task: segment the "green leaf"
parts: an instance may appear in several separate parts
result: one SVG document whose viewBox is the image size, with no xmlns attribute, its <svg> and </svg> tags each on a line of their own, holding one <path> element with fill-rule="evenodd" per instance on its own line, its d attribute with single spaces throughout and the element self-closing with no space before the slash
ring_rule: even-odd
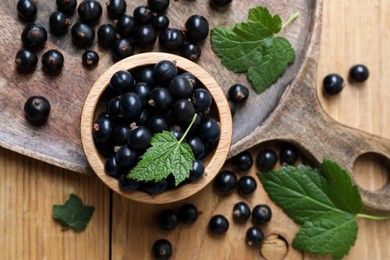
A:
<svg viewBox="0 0 390 260">
<path fill-rule="evenodd" d="M 82 201 L 78 196 L 74 194 L 70 194 L 69 199 L 62 205 L 53 205 L 53 215 L 54 219 L 58 220 L 63 226 L 65 230 L 71 228 L 78 232 L 83 231 L 86 227 L 92 216 L 94 211 L 94 206 L 88 206 L 84 205 Z"/>
<path fill-rule="evenodd" d="M 261 93 L 276 81 L 285 71 L 288 65 L 295 60 L 295 52 L 290 43 L 284 38 L 275 36 L 283 27 L 282 22 L 279 15 L 272 16 L 266 7 L 257 7 L 249 10 L 247 23 L 238 23 L 231 29 L 223 27 L 216 27 L 211 30 L 210 37 L 212 49 L 221 59 L 222 64 L 227 68 L 236 72 L 247 72 L 247 76 L 253 87 L 257 93 Z"/>
<path fill-rule="evenodd" d="M 161 133 L 156 134 L 152 137 L 151 144 L 152 146 L 143 154 L 140 162 L 132 169 L 128 175 L 128 177 L 141 181 L 159 181 L 168 177 L 168 175 L 172 173 L 175 179 L 175 186 L 189 177 L 190 172 L 194 158 L 193 152 L 188 144 L 177 140 L 175 136 L 170 132 L 164 131 Z"/>
<path fill-rule="evenodd" d="M 284 212 L 295 221 L 302 226 L 295 238 L 293 242 L 294 247 L 317 254 L 323 255 L 331 253 L 333 257 L 339 258 L 347 254 L 356 240 L 358 227 L 356 223 L 356 218 L 363 208 L 362 199 L 356 186 L 352 184 L 351 176 L 337 164 L 330 160 L 325 158 L 320 168 L 317 169 L 302 165 L 296 168 L 290 166 L 282 167 L 279 171 L 275 171 L 264 173 L 258 175 L 262 183 L 270 198 L 278 205 L 283 208 Z"/>
</svg>

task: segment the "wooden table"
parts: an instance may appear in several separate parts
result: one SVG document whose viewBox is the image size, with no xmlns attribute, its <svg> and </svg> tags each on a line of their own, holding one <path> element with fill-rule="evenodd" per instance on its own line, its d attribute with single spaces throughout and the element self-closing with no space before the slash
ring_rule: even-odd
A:
<svg viewBox="0 0 390 260">
<path fill-rule="evenodd" d="M 155 224 L 149 216 L 155 212 L 155 208 L 127 201 L 112 193 L 96 179 L 68 172 L 58 168 L 0 148 L 0 220 L 1 226 L 0 249 L 1 259 L 148 259 L 150 255 L 150 245 L 144 241 L 154 241 L 158 236 L 167 237 L 175 241 L 175 253 L 189 259 L 237 259 L 260 258 L 260 254 L 255 254 L 242 243 L 238 242 L 232 247 L 224 247 L 223 239 L 203 244 L 203 237 L 207 242 L 205 227 L 206 219 L 199 221 L 192 227 L 182 226 L 172 233 L 155 232 Z M 388 73 L 390 69 L 390 1 L 336 0 L 327 0 L 324 4 L 321 50 L 318 75 L 318 94 L 324 108 L 334 119 L 351 126 L 385 137 L 390 139 L 390 95 Z M 350 252 L 348 259 L 390 259 L 390 242 L 388 238 L 390 231 L 390 221 L 379 222 L 358 220 L 359 228 L 358 238 L 355 245 Z M 79 195 L 87 204 L 95 206 L 94 215 L 85 232 L 61 231 L 61 226 L 52 219 L 52 204 L 62 204 L 68 197 L 71 192 Z M 349 67 L 357 63 L 363 63 L 369 67 L 371 74 L 369 79 L 363 86 L 348 84 L 340 95 L 325 99 L 320 88 L 322 79 L 327 73 L 336 72 L 346 77 Z M 382 159 L 376 156 L 368 155 L 356 160 L 353 173 L 360 184 L 367 189 L 377 189 L 383 186 L 388 180 L 390 169 L 386 169 Z M 208 202 L 196 198 L 199 208 Z M 314 256 L 303 255 L 307 259 Z"/>
</svg>

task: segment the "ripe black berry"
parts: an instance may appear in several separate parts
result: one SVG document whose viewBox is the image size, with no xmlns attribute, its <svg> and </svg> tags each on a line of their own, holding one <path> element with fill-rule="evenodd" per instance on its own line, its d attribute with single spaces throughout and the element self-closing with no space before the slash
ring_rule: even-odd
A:
<svg viewBox="0 0 390 260">
<path fill-rule="evenodd" d="M 254 224 L 258 224 L 258 225 L 267 223 L 271 220 L 272 216 L 272 212 L 268 205 L 258 205 L 254 207 L 252 211 L 252 220 Z"/>
<path fill-rule="evenodd" d="M 168 181 L 165 179 L 162 180 L 158 182 L 152 181 L 151 181 L 143 183 L 142 184 L 141 186 L 144 191 L 151 195 L 155 195 L 163 192 L 167 189 L 168 185 Z"/>
<path fill-rule="evenodd" d="M 115 128 L 115 138 L 116 142 L 118 145 L 122 145 L 128 143 L 128 139 L 130 135 L 131 129 L 129 126 L 125 125 L 121 125 Z M 119 99 L 121 98 L 117 98 L 115 99 Z"/>
<path fill-rule="evenodd" d="M 215 215 L 210 219 L 208 227 L 210 232 L 215 235 L 220 235 L 226 233 L 229 227 L 229 223 L 227 219 L 222 215 Z"/>
<path fill-rule="evenodd" d="M 116 161 L 115 156 L 116 155 L 111 155 L 105 160 L 104 169 L 105 173 L 113 177 L 117 177 L 119 175 L 120 171 L 120 167 Z"/>
<path fill-rule="evenodd" d="M 125 0 L 110 0 L 107 4 L 106 2 L 107 8 L 107 10 L 109 18 L 114 20 L 117 19 L 125 13 L 127 6 L 127 4 Z"/>
<path fill-rule="evenodd" d="M 23 21 L 30 22 L 34 21 L 36 19 L 37 11 L 37 5 L 35 1 L 31 0 L 19 0 L 17 3 L 17 8 L 19 19 L 20 17 Z"/>
<path fill-rule="evenodd" d="M 260 246 L 264 239 L 264 235 L 262 231 L 257 227 L 251 227 L 247 230 L 246 234 L 245 239 L 248 246 Z"/>
<path fill-rule="evenodd" d="M 115 93 L 120 94 L 126 93 L 131 91 L 134 86 L 135 86 L 136 82 L 134 78 L 130 72 L 125 70 L 122 70 L 115 72 L 110 79 L 109 85 L 112 90 L 114 90 Z"/>
<path fill-rule="evenodd" d="M 297 161 L 298 157 L 298 155 L 297 151 L 294 146 L 290 145 L 285 145 L 285 146 L 281 148 L 279 155 L 280 159 L 280 163 L 283 165 L 292 165 Z"/>
<path fill-rule="evenodd" d="M 140 184 L 137 180 L 129 178 L 126 175 L 128 174 L 124 174 L 120 176 L 119 179 L 118 184 L 119 182 L 119 188 L 123 191 L 130 191 L 138 189 L 138 188 L 140 185 Z"/>
<path fill-rule="evenodd" d="M 165 209 L 158 214 L 157 219 L 157 223 L 160 228 L 167 231 L 171 231 L 174 230 L 177 226 L 179 222 L 179 216 L 174 210 L 170 209 Z"/>
<path fill-rule="evenodd" d="M 158 82 L 162 84 L 169 82 L 172 78 L 178 74 L 178 70 L 176 66 L 173 62 L 166 60 L 165 60 L 158 62 L 155 66 L 153 72 L 155 82 Z"/>
<path fill-rule="evenodd" d="M 240 177 L 237 183 L 237 191 L 242 195 L 247 195 L 251 194 L 256 190 L 257 186 L 256 180 L 251 176 L 247 175 Z"/>
<path fill-rule="evenodd" d="M 102 47 L 106 47 L 107 48 L 112 46 L 116 39 L 116 30 L 114 26 L 110 24 L 104 24 L 100 26 L 97 32 L 98 42 Z"/>
<path fill-rule="evenodd" d="M 170 3 L 170 0 L 148 0 L 148 6 L 153 12 L 160 13 L 165 11 L 168 7 Z"/>
<path fill-rule="evenodd" d="M 188 138 L 187 143 L 190 147 L 194 155 L 195 159 L 199 160 L 203 158 L 205 156 L 206 152 L 206 148 L 204 142 L 197 136 L 193 136 Z"/>
<path fill-rule="evenodd" d="M 185 23 L 185 29 L 184 27 L 185 34 L 188 40 L 192 42 L 197 42 L 204 39 L 208 36 L 209 30 L 209 24 L 207 20 L 203 16 L 199 15 L 194 15 L 190 17 L 189 17 Z"/>
<path fill-rule="evenodd" d="M 20 71 L 25 72 L 29 72 L 33 71 L 36 67 L 38 60 L 38 58 L 36 54 L 32 51 L 28 49 L 20 49 L 16 54 L 15 58 L 16 68 Z"/>
<path fill-rule="evenodd" d="M 165 15 L 154 15 L 152 19 L 152 24 L 156 30 L 162 30 L 166 29 L 169 25 L 170 21 L 168 17 Z"/>
<path fill-rule="evenodd" d="M 201 88 L 197 88 L 193 93 L 192 100 L 192 104 L 193 102 L 196 111 L 200 112 L 204 112 L 208 111 L 212 103 L 212 97 L 210 93 L 210 92 L 205 89 Z"/>
<path fill-rule="evenodd" d="M 256 163 L 258 167 L 261 171 L 266 172 L 272 170 L 275 166 L 277 162 L 278 158 L 276 153 L 273 150 L 269 149 L 262 149 L 258 154 L 256 158 Z"/>
<path fill-rule="evenodd" d="M 110 141 L 114 138 L 114 134 L 115 126 L 113 119 L 109 117 L 99 117 L 93 122 L 92 132 L 94 140 L 101 143 L 106 143 Z"/>
<path fill-rule="evenodd" d="M 115 154 L 115 158 L 117 162 L 121 167 L 125 167 L 129 168 L 134 167 L 138 160 L 139 155 L 138 154 L 135 150 L 130 148 L 127 144 L 120 146 L 116 153 Z"/>
<path fill-rule="evenodd" d="M 128 15 L 122 15 L 117 21 L 116 25 L 116 29 L 119 35 L 125 38 L 130 38 L 135 31 L 136 25 L 136 23 L 133 17 Z"/>
<path fill-rule="evenodd" d="M 253 164 L 253 159 L 251 153 L 248 152 L 248 151 L 244 151 L 240 153 L 232 158 L 232 163 L 234 167 L 240 170 L 245 171 L 249 170 L 252 166 Z"/>
<path fill-rule="evenodd" d="M 238 83 L 231 86 L 228 91 L 228 97 L 233 101 L 238 104 L 244 103 L 248 98 L 249 96 L 249 89 L 241 84 Z"/>
<path fill-rule="evenodd" d="M 170 93 L 166 88 L 161 87 L 157 87 L 153 89 L 152 89 L 149 95 L 149 99 L 148 104 L 153 107 L 158 111 L 166 111 L 169 109 L 173 99 Z"/>
<path fill-rule="evenodd" d="M 155 116 L 150 117 L 146 123 L 147 127 L 152 131 L 155 133 L 159 133 L 165 130 L 168 130 L 168 126 L 169 127 L 167 119 L 163 116 L 159 115 L 155 115 Z"/>
<path fill-rule="evenodd" d="M 146 68 L 142 68 L 137 74 L 137 78 L 138 82 L 142 82 L 147 83 L 151 85 L 154 85 L 154 78 L 153 71 L 153 67 L 144 67 Z"/>
<path fill-rule="evenodd" d="M 169 127 L 169 131 L 174 135 L 177 140 L 180 140 L 182 138 L 183 134 L 183 129 L 178 125 L 174 125 Z M 194 169 L 194 164 L 195 160 L 193 163 L 193 171 Z"/>
<path fill-rule="evenodd" d="M 224 195 L 226 194 L 230 194 L 233 192 L 237 185 L 237 178 L 235 174 L 233 172 L 225 170 L 217 174 L 214 181 L 214 188 L 220 193 Z"/>
<path fill-rule="evenodd" d="M 138 94 L 130 92 L 123 95 L 122 96 L 120 100 L 120 107 L 121 113 L 124 117 L 129 119 L 130 120 L 134 120 L 138 119 L 143 109 L 143 104 L 142 100 L 139 96 Z"/>
<path fill-rule="evenodd" d="M 118 61 L 119 60 L 121 60 L 130 56 L 134 53 L 134 47 L 132 41 L 126 38 L 122 38 L 117 40 L 116 40 L 113 45 L 112 50 L 113 58 Z"/>
<path fill-rule="evenodd" d="M 95 0 L 84 0 L 79 4 L 78 9 L 78 14 L 81 20 L 82 20 L 87 23 L 93 23 L 97 21 L 101 16 L 103 11 L 100 2 Z"/>
<path fill-rule="evenodd" d="M 145 82 L 140 82 L 135 85 L 133 92 L 138 94 L 140 96 L 142 100 L 146 102 L 147 98 L 148 98 L 152 88 L 150 84 Z"/>
<path fill-rule="evenodd" d="M 31 49 L 35 49 L 42 48 L 46 42 L 47 40 L 47 32 L 45 28 L 43 26 L 35 24 L 30 24 L 25 27 L 21 35 L 21 39 L 24 46 Z"/>
<path fill-rule="evenodd" d="M 200 160 L 194 160 L 192 166 L 192 170 L 190 171 L 189 180 L 192 181 L 196 181 L 200 179 L 205 173 L 205 167 L 202 161 Z"/>
<path fill-rule="evenodd" d="M 142 25 L 151 23 L 153 15 L 153 14 L 149 8 L 146 6 L 143 5 L 136 7 L 133 12 L 133 16 L 137 24 L 138 24 Z"/>
<path fill-rule="evenodd" d="M 128 143 L 131 148 L 136 149 L 144 149 L 149 146 L 152 136 L 152 134 L 150 130 L 144 126 L 139 126 L 134 129 L 132 129 L 129 135 L 128 139 Z"/>
<path fill-rule="evenodd" d="M 71 34 L 73 43 L 83 48 L 92 45 L 93 41 L 95 37 L 95 33 L 93 29 L 88 24 L 78 22 L 72 26 L 71 30 Z"/>
<path fill-rule="evenodd" d="M 369 72 L 368 68 L 365 65 L 359 64 L 352 66 L 349 71 L 349 79 L 352 81 L 360 83 L 365 81 L 367 80 L 369 76 Z"/>
<path fill-rule="evenodd" d="M 29 98 L 25 101 L 24 108 L 25 115 L 28 120 L 33 123 L 40 124 L 44 123 L 47 119 L 49 115 L 51 107 L 49 102 L 45 97 L 41 96 L 33 96 Z"/>
<path fill-rule="evenodd" d="M 179 51 L 183 47 L 184 41 L 184 35 L 181 30 L 174 28 L 167 28 L 160 33 L 159 38 L 159 43 L 162 48 L 171 51 Z"/>
<path fill-rule="evenodd" d="M 232 0 L 210 0 L 210 2 L 212 5 L 219 6 L 221 7 L 226 6 L 232 2 Z"/>
<path fill-rule="evenodd" d="M 326 93 L 330 95 L 334 95 L 340 93 L 344 87 L 344 81 L 342 77 L 340 75 L 336 74 L 328 74 L 323 80 L 323 89 Z"/>
<path fill-rule="evenodd" d="M 179 75 L 171 79 L 168 86 L 168 89 L 172 95 L 176 98 L 190 98 L 193 92 L 193 88 L 191 82 L 186 77 Z"/>
<path fill-rule="evenodd" d="M 54 12 L 50 15 L 49 22 L 50 29 L 52 33 L 57 35 L 61 35 L 66 33 L 70 24 L 71 24 L 71 20 L 70 20 L 61 12 L 58 11 Z"/>
<path fill-rule="evenodd" d="M 99 61 L 99 54 L 92 50 L 87 50 L 83 52 L 82 57 L 82 62 L 85 67 L 93 67 L 97 65 Z"/>
<path fill-rule="evenodd" d="M 181 206 L 178 213 L 180 221 L 185 224 L 192 224 L 197 220 L 199 213 L 197 209 L 193 204 L 188 203 Z"/>
<path fill-rule="evenodd" d="M 50 74 L 58 74 L 62 69 L 64 65 L 64 56 L 59 51 L 55 50 L 49 50 L 43 54 L 42 59 L 42 64 L 44 71 Z"/>
<path fill-rule="evenodd" d="M 66 14 L 70 15 L 74 13 L 76 9 L 77 5 L 77 0 L 56 0 L 57 7 L 58 11 L 60 11 Z"/>
<path fill-rule="evenodd" d="M 199 46 L 195 43 L 188 43 L 184 44 L 181 50 L 181 56 L 186 58 L 192 61 L 196 61 L 200 58 L 201 54 L 201 50 Z"/>
<path fill-rule="evenodd" d="M 168 240 L 164 239 L 158 239 L 153 245 L 152 249 L 153 255 L 156 259 L 161 260 L 165 259 L 166 260 L 170 258 L 172 256 L 173 252 L 172 246 L 170 242 Z"/>
<path fill-rule="evenodd" d="M 171 112 L 173 117 L 179 122 L 186 122 L 191 121 L 195 114 L 195 109 L 192 103 L 186 99 L 179 99 L 172 105 Z"/>
<path fill-rule="evenodd" d="M 139 26 L 136 31 L 134 36 L 136 45 L 139 47 L 145 48 L 149 48 L 153 46 L 157 38 L 157 35 L 155 30 L 153 26 L 149 25 L 141 25 L 143 26 Z"/>
<path fill-rule="evenodd" d="M 217 141 L 220 137 L 221 131 L 220 127 L 219 122 L 218 122 L 212 118 L 208 118 L 204 120 L 203 121 L 199 127 L 198 132 L 199 132 L 199 136 L 206 142 L 212 142 Z"/>
<path fill-rule="evenodd" d="M 248 205 L 244 202 L 239 202 L 235 204 L 233 208 L 233 220 L 237 223 L 243 223 L 249 219 L 251 215 L 251 211 Z"/>
</svg>

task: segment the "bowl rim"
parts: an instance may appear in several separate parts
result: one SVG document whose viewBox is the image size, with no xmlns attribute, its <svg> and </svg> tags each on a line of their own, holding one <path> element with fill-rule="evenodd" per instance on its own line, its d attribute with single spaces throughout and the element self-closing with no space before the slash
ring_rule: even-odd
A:
<svg viewBox="0 0 390 260">
<path fill-rule="evenodd" d="M 115 63 L 102 74 L 95 82 L 90 89 L 83 103 L 80 124 L 80 130 L 82 147 L 87 160 L 95 175 L 110 188 L 122 196 L 137 202 L 156 204 L 161 204 L 175 202 L 189 197 L 207 186 L 221 169 L 225 162 L 229 153 L 232 140 L 232 118 L 229 105 L 223 91 L 216 81 L 207 71 L 197 64 L 178 55 L 160 52 L 148 52 L 131 56 Z M 104 170 L 104 165 L 98 152 L 95 146 L 92 134 L 92 127 L 96 108 L 99 100 L 108 86 L 111 76 L 116 72 L 120 70 L 131 70 L 140 67 L 155 64 L 162 60 L 167 60 L 174 61 L 179 69 L 192 73 L 212 95 L 217 111 L 221 128 L 221 135 L 214 153 L 205 169 L 206 175 L 190 185 L 185 184 L 181 187 L 165 191 L 164 192 L 153 196 L 144 192 L 135 190 L 126 192 L 119 189 L 118 180 L 106 174 Z"/>
</svg>

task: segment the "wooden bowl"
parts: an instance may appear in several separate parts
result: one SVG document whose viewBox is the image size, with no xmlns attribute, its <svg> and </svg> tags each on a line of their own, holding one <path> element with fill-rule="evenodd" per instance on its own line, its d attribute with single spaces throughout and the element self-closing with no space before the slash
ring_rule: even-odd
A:
<svg viewBox="0 0 390 260">
<path fill-rule="evenodd" d="M 80 128 L 82 144 L 85 155 L 92 169 L 99 178 L 110 188 L 121 195 L 132 200 L 141 202 L 158 204 L 174 202 L 188 197 L 196 193 L 206 186 L 216 175 L 220 170 L 224 163 L 229 153 L 232 137 L 232 120 L 229 106 L 224 93 L 215 80 L 203 68 L 189 60 L 176 55 L 156 52 L 150 52 L 148 53 L 138 54 L 122 60 L 112 66 L 104 73 L 99 78 L 93 85 L 86 98 L 82 109 L 81 122 Z M 203 159 L 206 174 L 197 181 L 185 184 L 177 188 L 169 190 L 153 196 L 141 191 L 122 191 L 119 187 L 118 180 L 106 174 L 104 170 L 104 158 L 100 155 L 95 146 L 92 134 L 92 126 L 94 121 L 104 108 L 104 97 L 106 88 L 108 87 L 111 76 L 116 72 L 120 70 L 133 70 L 148 65 L 153 65 L 162 60 L 168 60 L 176 62 L 178 69 L 184 72 L 190 72 L 197 78 L 198 82 L 212 94 L 213 102 L 212 113 L 217 121 L 219 121 L 221 129 L 221 135 L 219 140 L 212 151 Z"/>
</svg>

